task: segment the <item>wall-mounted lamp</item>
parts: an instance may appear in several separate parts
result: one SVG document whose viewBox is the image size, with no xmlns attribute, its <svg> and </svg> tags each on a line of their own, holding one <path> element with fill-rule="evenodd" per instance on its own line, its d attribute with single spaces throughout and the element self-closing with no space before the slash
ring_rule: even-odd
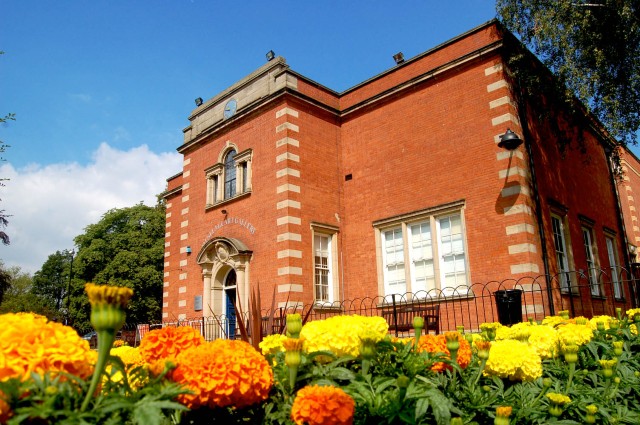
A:
<svg viewBox="0 0 640 425">
<path fill-rule="evenodd" d="M 399 52 L 394 55 L 393 54 L 393 58 L 396 63 L 396 64 L 400 64 L 404 62 L 404 56 L 402 52 Z"/>
<path fill-rule="evenodd" d="M 628 245 L 629 252 L 631 255 L 635 255 L 637 251 L 637 247 L 635 245 L 631 244 Z"/>
<path fill-rule="evenodd" d="M 275 54 L 273 50 L 271 50 L 266 53 L 266 57 L 267 61 L 270 61 L 274 59 L 275 58 Z"/>
<path fill-rule="evenodd" d="M 228 212 L 227 211 L 226 209 L 222 209 L 221 212 L 222 214 L 226 216 Z"/>
<path fill-rule="evenodd" d="M 195 99 L 195 103 L 198 107 L 202 105 L 203 103 L 203 99 L 200 97 L 199 97 Z"/>
<path fill-rule="evenodd" d="M 524 141 L 515 133 L 512 130 L 508 129 L 504 134 L 500 136 L 500 141 L 498 144 L 499 147 L 509 150 L 514 150 L 520 146 Z"/>
<path fill-rule="evenodd" d="M 187 254 L 191 254 L 192 252 L 192 250 L 190 246 L 187 246 L 186 248 L 186 252 Z"/>
</svg>

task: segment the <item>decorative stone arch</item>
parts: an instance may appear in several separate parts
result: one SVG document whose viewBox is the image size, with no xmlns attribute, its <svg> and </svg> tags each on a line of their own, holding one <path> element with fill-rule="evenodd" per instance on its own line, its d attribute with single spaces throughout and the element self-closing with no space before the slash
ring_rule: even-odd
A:
<svg viewBox="0 0 640 425">
<path fill-rule="evenodd" d="M 198 254 L 196 261 L 202 267 L 203 281 L 203 316 L 209 316 L 213 314 L 219 315 L 223 313 L 224 281 L 231 269 L 235 270 L 237 283 L 237 302 L 244 313 L 248 311 L 248 301 L 250 289 L 249 284 L 249 265 L 252 253 L 244 243 L 237 239 L 222 237 L 216 237 L 205 243 Z"/>
<path fill-rule="evenodd" d="M 227 155 L 231 150 L 235 150 L 236 154 L 240 152 L 236 144 L 230 141 L 226 141 L 225 145 L 220 151 L 218 157 L 218 163 L 224 164 L 225 159 Z"/>
</svg>

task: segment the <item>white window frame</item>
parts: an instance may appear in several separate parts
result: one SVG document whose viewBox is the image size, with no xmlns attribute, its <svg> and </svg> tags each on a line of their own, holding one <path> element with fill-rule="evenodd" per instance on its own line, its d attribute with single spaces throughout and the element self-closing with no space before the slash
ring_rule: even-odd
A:
<svg viewBox="0 0 640 425">
<path fill-rule="evenodd" d="M 338 234 L 339 228 L 333 226 L 315 222 L 311 222 L 311 236 L 313 257 L 312 259 L 313 281 L 313 288 L 314 304 L 322 306 L 330 306 L 339 301 L 339 279 L 338 272 L 339 268 L 338 257 Z M 316 242 L 316 237 L 328 241 L 327 248 L 321 252 L 326 252 L 327 258 L 326 268 L 321 268 L 322 271 L 326 270 L 327 276 L 327 295 L 326 299 L 318 299 L 317 294 L 317 273 L 320 269 L 317 267 L 316 258 L 316 253 L 318 249 Z"/>
<path fill-rule="evenodd" d="M 581 231 L 585 253 L 587 269 L 587 276 L 590 288 L 590 292 L 592 296 L 603 296 L 604 294 L 601 286 L 599 282 L 597 270 L 598 270 L 598 262 L 597 247 L 593 230 L 593 228 L 585 226 L 581 226 Z"/>
<path fill-rule="evenodd" d="M 613 287 L 614 299 L 624 299 L 624 293 L 619 274 L 620 268 L 618 258 L 618 254 L 616 248 L 616 241 L 615 236 L 605 235 L 605 241 L 609 263 L 610 268 L 611 280 Z"/>
<path fill-rule="evenodd" d="M 415 298 L 434 295 L 433 289 L 442 291 L 442 295 L 468 295 L 470 287 L 470 275 L 464 215 L 464 200 L 442 206 L 407 214 L 394 218 L 374 222 L 378 264 L 379 293 L 385 295 L 412 293 Z M 452 217 L 460 217 L 460 237 L 455 244 L 459 249 L 451 254 L 443 250 L 441 221 Z M 462 263 L 463 269 L 458 275 L 465 278 L 457 287 L 449 287 L 445 284 L 446 278 L 445 256 L 459 256 L 458 265 Z M 392 231 L 395 239 L 401 243 L 402 255 L 398 257 L 399 250 L 389 251 L 386 240 Z M 394 273 L 393 267 L 404 267 L 404 281 Z M 416 237 L 414 230 L 420 226 L 420 237 Z M 423 249 L 431 249 L 426 254 Z M 420 273 L 420 268 L 427 273 Z"/>
<path fill-rule="evenodd" d="M 573 280 L 570 273 L 570 266 L 572 257 L 570 251 L 569 235 L 567 231 L 566 220 L 566 216 L 562 216 L 553 212 L 551 215 L 551 223 L 554 246 L 554 251 L 556 258 L 556 264 L 559 281 L 560 289 L 563 292 L 569 292 L 569 287 L 571 287 L 572 291 L 576 293 L 577 289 L 573 284 Z"/>
<path fill-rule="evenodd" d="M 239 152 L 237 146 L 228 142 L 225 147 L 220 153 L 218 157 L 218 162 L 205 170 L 205 174 L 207 182 L 206 187 L 206 205 L 209 207 L 226 202 L 240 196 L 251 193 L 252 189 L 252 148 Z M 225 162 L 228 155 L 232 150 L 235 150 L 234 162 L 235 180 L 235 191 L 227 196 L 226 192 L 226 187 Z"/>
</svg>

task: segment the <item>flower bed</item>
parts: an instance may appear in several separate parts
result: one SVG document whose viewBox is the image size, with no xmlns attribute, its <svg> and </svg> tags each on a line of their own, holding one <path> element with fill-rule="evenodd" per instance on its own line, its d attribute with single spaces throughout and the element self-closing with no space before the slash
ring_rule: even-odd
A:
<svg viewBox="0 0 640 425">
<path fill-rule="evenodd" d="M 71 329 L 33 314 L 11 314 L 0 316 L 0 422 L 12 424 L 107 423 L 170 424 L 246 423 L 285 424 L 521 424 L 640 423 L 640 308 L 618 313 L 618 317 L 570 318 L 565 313 L 547 318 L 541 323 L 527 322 L 508 327 L 495 323 L 482 324 L 480 333 L 447 332 L 443 335 L 422 335 L 420 318 L 415 319 L 415 338 L 390 338 L 385 320 L 378 317 L 342 316 L 303 325 L 299 314 L 287 317 L 287 335 L 272 335 L 261 341 L 260 352 L 244 341 L 222 340 L 207 342 L 192 328 L 163 328 L 148 332 L 138 348 L 123 346 L 112 348 L 113 337 L 123 322 L 124 309 L 130 293 L 122 288 L 88 286 L 93 308 L 92 319 L 100 338 L 98 354 Z"/>
</svg>

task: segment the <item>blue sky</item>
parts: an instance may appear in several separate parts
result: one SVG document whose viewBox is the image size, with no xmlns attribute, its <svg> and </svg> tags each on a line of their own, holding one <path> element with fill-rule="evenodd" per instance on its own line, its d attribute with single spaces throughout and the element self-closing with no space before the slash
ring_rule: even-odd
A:
<svg viewBox="0 0 640 425">
<path fill-rule="evenodd" d="M 407 1 L 292 1 L 116 0 L 36 0 L 7 0 L 2 2 L 0 37 L 0 97 L 0 115 L 15 112 L 16 120 L 0 127 L 0 139 L 11 146 L 3 155 L 7 161 L 0 165 L 0 177 L 11 178 L 0 190 L 0 208 L 11 214 L 8 232 L 12 239 L 11 246 L 0 246 L 0 259 L 8 266 L 17 266 L 34 273 L 55 250 L 73 249 L 73 238 L 110 209 L 131 206 L 139 202 L 154 204 L 156 195 L 164 190 L 167 178 L 181 170 L 181 157 L 176 153 L 196 97 L 211 98 L 266 62 L 265 53 L 271 49 L 285 58 L 292 69 L 336 91 L 342 91 L 394 66 L 392 56 L 401 50 L 408 59 L 495 17 L 495 3 L 489 0 Z"/>
</svg>

